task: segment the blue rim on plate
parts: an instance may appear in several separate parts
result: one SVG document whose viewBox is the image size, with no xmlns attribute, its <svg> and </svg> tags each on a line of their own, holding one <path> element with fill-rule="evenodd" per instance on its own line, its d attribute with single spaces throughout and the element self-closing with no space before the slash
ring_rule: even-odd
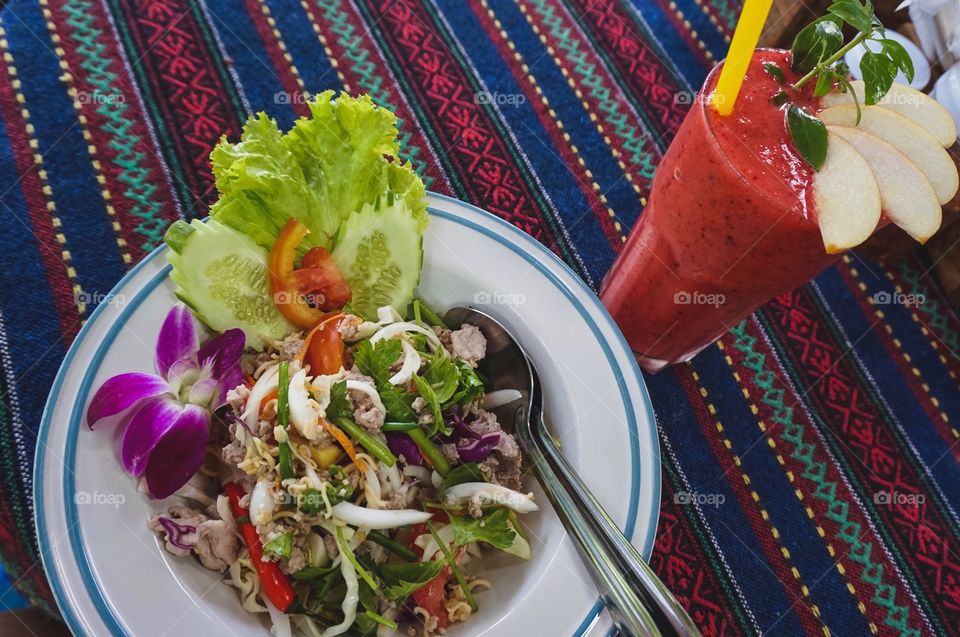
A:
<svg viewBox="0 0 960 637">
<path fill-rule="evenodd" d="M 642 538 L 641 553 L 648 559 L 652 551 L 659 512 L 660 484 L 660 464 L 659 445 L 652 406 L 642 375 L 632 355 L 627 356 L 634 363 L 624 370 L 615 360 L 610 344 L 602 336 L 597 325 L 573 289 L 530 253 L 535 252 L 542 258 L 568 272 L 581 294 L 601 312 L 601 317 L 613 328 L 619 347 L 628 354 L 631 350 L 613 320 L 588 286 L 562 261 L 547 248 L 513 225 L 477 207 L 450 197 L 431 192 L 430 197 L 467 208 L 496 223 L 504 232 L 498 233 L 448 211 L 428 208 L 431 215 L 457 223 L 487 236 L 523 258 L 554 284 L 578 311 L 594 334 L 612 368 L 621 372 L 617 377 L 618 388 L 625 406 L 631 450 L 631 493 L 624 533 L 631 538 L 636 527 L 639 496 L 639 442 L 635 404 L 626 388 L 626 376 L 633 375 L 641 391 L 652 443 L 651 454 L 655 464 L 653 494 L 646 537 Z M 123 309 L 97 348 L 81 381 L 68 425 L 62 500 L 66 507 L 66 517 L 72 554 L 91 601 L 112 636 L 128 637 L 93 575 L 77 514 L 74 493 L 76 445 L 88 393 L 97 371 L 116 335 L 144 299 L 167 278 L 170 268 L 166 266 L 146 283 Z M 88 333 L 107 304 L 101 304 L 93 312 L 67 353 L 48 396 L 40 426 L 34 468 L 35 519 L 39 546 L 46 574 L 59 607 L 70 630 L 77 635 L 85 634 L 54 565 L 46 522 L 43 493 L 45 456 L 53 409 L 65 376 Z M 160 256 L 166 248 L 159 246 L 127 273 L 113 288 L 118 291 L 147 265 Z M 597 619 L 603 607 L 599 597 L 572 637 L 582 637 Z M 504 235 L 513 235 L 514 241 L 507 240 Z"/>
</svg>

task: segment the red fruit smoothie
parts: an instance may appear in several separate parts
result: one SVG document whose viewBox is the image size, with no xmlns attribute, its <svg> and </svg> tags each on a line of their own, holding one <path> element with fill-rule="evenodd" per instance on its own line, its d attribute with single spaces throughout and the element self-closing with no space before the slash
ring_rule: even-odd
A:
<svg viewBox="0 0 960 637">
<path fill-rule="evenodd" d="M 648 204 L 602 287 L 601 296 L 646 370 L 656 372 L 665 365 L 686 361 L 772 297 L 800 286 L 840 258 L 825 252 L 813 202 L 812 185 L 813 171 L 794 149 L 786 125 L 786 106 L 777 106 L 772 100 L 783 87 L 762 66 L 769 61 L 783 70 L 787 85 L 799 78 L 790 70 L 789 51 L 757 50 L 731 116 L 720 116 L 709 103 L 721 68 L 712 71 L 656 171 Z M 819 110 L 809 92 L 799 97 L 791 91 L 791 98 L 812 113 Z"/>
</svg>

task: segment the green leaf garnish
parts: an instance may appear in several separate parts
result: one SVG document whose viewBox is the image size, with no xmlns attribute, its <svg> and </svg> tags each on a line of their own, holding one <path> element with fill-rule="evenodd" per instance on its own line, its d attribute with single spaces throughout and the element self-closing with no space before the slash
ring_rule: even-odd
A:
<svg viewBox="0 0 960 637">
<path fill-rule="evenodd" d="M 456 485 L 471 482 L 487 482 L 487 478 L 477 463 L 464 463 L 457 466 L 448 473 L 444 478 L 441 485 L 440 490 L 442 492 Z"/>
<path fill-rule="evenodd" d="M 411 406 L 415 395 L 397 386 L 392 385 L 388 380 L 392 375 L 390 368 L 400 357 L 402 353 L 402 346 L 399 340 L 381 340 L 374 346 L 367 340 L 360 344 L 354 354 L 354 362 L 362 373 L 373 378 L 378 392 L 389 416 L 394 420 L 405 421 L 415 421 L 417 417 Z"/>
<path fill-rule="evenodd" d="M 803 158 L 816 170 L 822 168 L 826 158 L 828 141 L 827 130 L 822 121 L 808 113 L 795 104 L 792 104 L 787 113 L 787 126 L 796 148 Z"/>
<path fill-rule="evenodd" d="M 778 65 L 768 62 L 763 64 L 764 70 L 776 80 L 780 84 L 785 84 L 785 77 L 782 69 Z"/>
<path fill-rule="evenodd" d="M 450 523 L 454 532 L 454 543 L 459 546 L 481 541 L 486 542 L 499 549 L 506 549 L 512 546 L 516 537 L 516 532 L 511 524 L 509 510 L 504 508 L 499 508 L 488 512 L 479 518 L 449 514 Z"/>
<path fill-rule="evenodd" d="M 780 90 L 771 100 L 777 107 L 784 105 L 789 99 L 789 95 L 784 90 Z"/>
<path fill-rule="evenodd" d="M 828 9 L 828 15 L 818 19 L 800 31 L 795 40 L 791 49 L 793 68 L 808 72 L 791 86 L 797 90 L 816 77 L 815 96 L 823 96 L 838 84 L 846 91 L 849 68 L 842 61 L 843 56 L 856 46 L 863 44 L 867 49 L 860 63 L 860 69 L 865 85 L 864 101 L 868 105 L 876 104 L 889 90 L 898 71 L 902 71 L 908 79 L 912 79 L 914 72 L 913 64 L 906 50 L 898 43 L 885 37 L 885 30 L 875 15 L 872 3 L 868 0 L 836 0 Z M 845 44 L 841 28 L 845 23 L 857 32 L 852 39 Z M 858 104 L 859 97 L 854 93 L 854 101 Z"/>
<path fill-rule="evenodd" d="M 288 531 L 275 537 L 263 545 L 263 553 L 277 556 L 285 559 L 289 559 L 292 553 L 293 539 L 294 534 L 293 531 Z"/>
<path fill-rule="evenodd" d="M 387 586 L 384 592 L 386 597 L 393 601 L 402 600 L 423 586 L 439 574 L 445 563 L 441 560 L 434 561 L 403 563 L 394 564 L 388 563 L 381 565 L 380 574 Z"/>
</svg>

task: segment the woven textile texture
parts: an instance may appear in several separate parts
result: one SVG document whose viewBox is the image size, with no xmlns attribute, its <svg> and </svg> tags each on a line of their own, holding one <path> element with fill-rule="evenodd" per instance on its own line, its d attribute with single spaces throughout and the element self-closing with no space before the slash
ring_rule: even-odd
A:
<svg viewBox="0 0 960 637">
<path fill-rule="evenodd" d="M 172 220 L 203 216 L 214 196 L 208 154 L 222 134 L 235 137 L 248 114 L 264 110 L 286 128 L 306 110 L 302 95 L 329 88 L 368 93 L 402 119 L 403 157 L 415 163 L 433 190 L 464 199 L 510 221 L 548 245 L 595 289 L 643 209 L 656 166 L 708 69 L 724 55 L 740 7 L 734 0 L 13 0 L 0 11 L 0 396 L 0 556 L 10 579 L 29 602 L 56 612 L 38 558 L 34 532 L 31 476 L 37 425 L 52 378 L 79 328 L 124 272 L 160 243 Z M 914 256 L 884 268 L 851 256 L 806 286 L 772 301 L 689 363 L 647 378 L 659 420 L 663 463 L 662 511 L 652 564 L 708 636 L 755 635 L 960 635 L 960 417 L 958 317 L 949 309 L 922 259 Z"/>
</svg>

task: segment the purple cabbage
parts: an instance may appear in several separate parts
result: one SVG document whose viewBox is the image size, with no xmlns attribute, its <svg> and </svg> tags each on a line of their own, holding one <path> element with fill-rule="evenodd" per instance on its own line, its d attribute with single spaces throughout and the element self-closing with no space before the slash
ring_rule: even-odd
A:
<svg viewBox="0 0 960 637">
<path fill-rule="evenodd" d="M 398 456 L 402 455 L 407 464 L 412 465 L 423 465 L 423 459 L 420 451 L 415 442 L 406 434 L 401 432 L 388 431 L 384 433 L 388 446 L 393 453 Z"/>
<path fill-rule="evenodd" d="M 487 458 L 500 441 L 500 432 L 495 431 L 484 434 L 478 434 L 479 437 L 465 442 L 465 444 L 458 443 L 457 448 L 458 453 L 461 459 L 467 462 L 481 462 Z"/>
<path fill-rule="evenodd" d="M 167 540 L 171 545 L 186 551 L 190 551 L 194 547 L 183 542 L 182 536 L 196 533 L 196 527 L 189 525 L 182 525 L 169 518 L 160 516 L 158 521 L 165 531 Z"/>
</svg>

